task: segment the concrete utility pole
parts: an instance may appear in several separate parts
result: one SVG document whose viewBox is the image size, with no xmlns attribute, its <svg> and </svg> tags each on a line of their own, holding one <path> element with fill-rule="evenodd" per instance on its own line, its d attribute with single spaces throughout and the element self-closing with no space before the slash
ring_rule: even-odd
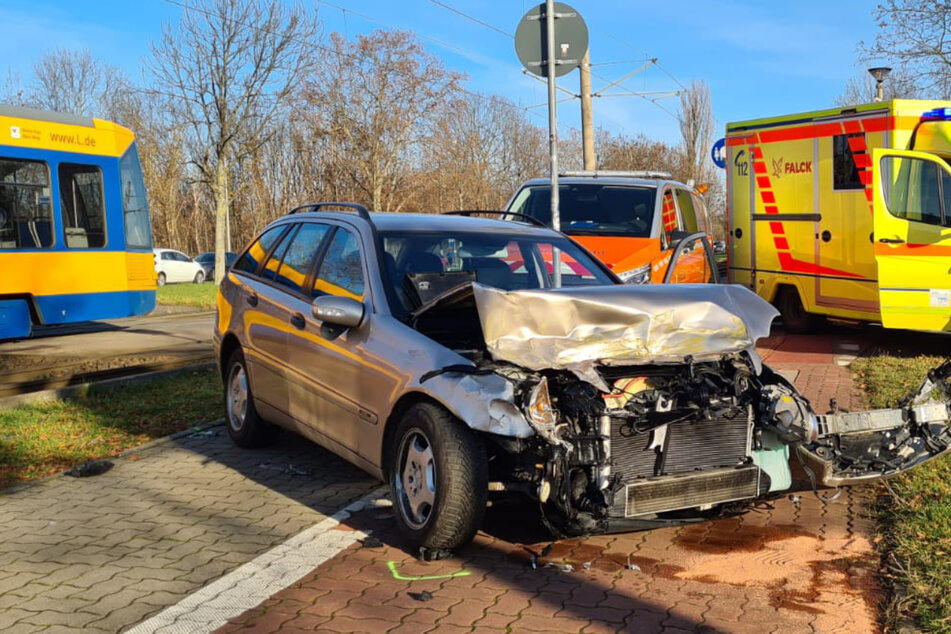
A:
<svg viewBox="0 0 951 634">
<path fill-rule="evenodd" d="M 586 50 L 580 66 L 580 82 L 582 126 L 583 156 L 584 170 L 597 170 L 595 151 L 592 100 L 590 57 L 589 51 Z"/>
</svg>

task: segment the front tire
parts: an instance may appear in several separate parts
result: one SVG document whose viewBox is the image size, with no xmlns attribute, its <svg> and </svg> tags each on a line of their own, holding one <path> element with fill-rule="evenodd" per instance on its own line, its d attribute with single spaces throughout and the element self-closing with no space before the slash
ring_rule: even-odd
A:
<svg viewBox="0 0 951 634">
<path fill-rule="evenodd" d="M 199 284 L 203 282 L 205 278 L 204 271 L 200 271 L 196 273 L 196 274 L 193 281 L 195 284 Z"/>
<path fill-rule="evenodd" d="M 488 473 L 485 450 L 480 437 L 442 407 L 428 403 L 419 403 L 409 409 L 398 424 L 388 461 L 388 478 L 398 526 L 403 533 L 415 543 L 430 549 L 452 550 L 469 543 L 482 523 L 487 499 Z"/>
<path fill-rule="evenodd" d="M 244 448 L 254 448 L 266 446 L 272 443 L 277 436 L 278 428 L 262 419 L 256 411 L 245 360 L 242 351 L 238 349 L 231 354 L 225 368 L 225 402 L 226 424 L 229 435 L 234 443 Z"/>
</svg>

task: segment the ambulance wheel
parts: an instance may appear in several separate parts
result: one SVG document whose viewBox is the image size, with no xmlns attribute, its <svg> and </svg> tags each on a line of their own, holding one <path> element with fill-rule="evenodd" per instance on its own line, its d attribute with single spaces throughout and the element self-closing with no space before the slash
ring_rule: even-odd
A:
<svg viewBox="0 0 951 634">
<path fill-rule="evenodd" d="M 805 310 L 798 292 L 794 287 L 785 287 L 780 290 L 777 303 L 786 331 L 792 333 L 807 333 L 815 328 L 818 321 L 816 317 Z"/>
</svg>

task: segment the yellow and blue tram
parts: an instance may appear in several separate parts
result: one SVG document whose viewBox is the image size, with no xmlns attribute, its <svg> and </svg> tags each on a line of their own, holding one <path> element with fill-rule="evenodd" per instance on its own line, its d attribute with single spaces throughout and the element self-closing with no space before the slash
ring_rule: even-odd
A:
<svg viewBox="0 0 951 634">
<path fill-rule="evenodd" d="M 133 133 L 120 125 L 97 119 L 0 105 L 0 340 L 30 336 L 33 326 L 133 316 L 147 313 L 155 307 L 156 281 L 149 214 L 144 182 Z"/>
</svg>

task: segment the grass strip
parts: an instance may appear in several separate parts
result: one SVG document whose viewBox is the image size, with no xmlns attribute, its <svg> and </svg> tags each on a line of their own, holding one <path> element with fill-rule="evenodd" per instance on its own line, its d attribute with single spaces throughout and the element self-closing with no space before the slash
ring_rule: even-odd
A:
<svg viewBox="0 0 951 634">
<path fill-rule="evenodd" d="M 212 283 L 197 284 L 187 283 L 185 284 L 167 284 L 157 289 L 157 301 L 159 305 L 182 306 L 194 307 L 211 310 L 215 308 L 217 286 Z"/>
<path fill-rule="evenodd" d="M 113 456 L 125 450 L 191 427 L 222 418 L 221 385 L 215 370 L 204 368 L 150 381 L 92 393 L 85 397 L 73 400 L 39 403 L 0 412 L 0 488 L 59 472 L 81 462 Z"/>
<path fill-rule="evenodd" d="M 875 510 L 876 517 L 881 533 L 880 546 L 885 564 L 885 579 L 896 592 L 886 620 L 893 622 L 898 615 L 912 616 L 924 631 L 951 632 L 951 458 L 945 456 L 888 481 L 887 491 L 883 490 Z M 895 406 L 906 396 L 916 389 L 929 371 L 943 362 L 944 358 L 928 356 L 905 358 L 882 355 L 855 360 L 851 367 L 858 382 L 865 389 L 870 406 L 875 408 Z"/>
</svg>

